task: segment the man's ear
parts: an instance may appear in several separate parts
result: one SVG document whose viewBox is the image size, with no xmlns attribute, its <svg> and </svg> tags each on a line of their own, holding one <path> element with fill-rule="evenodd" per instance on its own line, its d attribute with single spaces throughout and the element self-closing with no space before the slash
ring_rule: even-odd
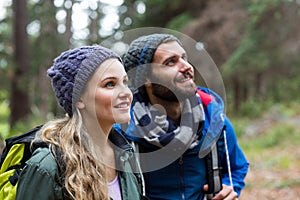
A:
<svg viewBox="0 0 300 200">
<path fill-rule="evenodd" d="M 76 107 L 79 109 L 84 109 L 85 107 L 85 103 L 84 105 L 83 101 L 79 100 L 81 101 L 79 101 L 76 103 Z"/>
</svg>

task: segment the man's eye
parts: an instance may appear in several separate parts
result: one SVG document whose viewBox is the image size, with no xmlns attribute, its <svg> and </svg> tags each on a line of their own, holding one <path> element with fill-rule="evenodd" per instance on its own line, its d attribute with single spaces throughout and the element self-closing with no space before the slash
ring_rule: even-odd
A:
<svg viewBox="0 0 300 200">
<path fill-rule="evenodd" d="M 181 58 L 186 61 L 188 60 L 186 55 L 183 55 Z"/>
<path fill-rule="evenodd" d="M 175 64 L 176 62 L 176 60 L 175 59 L 171 59 L 167 61 L 166 64 L 166 65 L 171 66 Z"/>
</svg>

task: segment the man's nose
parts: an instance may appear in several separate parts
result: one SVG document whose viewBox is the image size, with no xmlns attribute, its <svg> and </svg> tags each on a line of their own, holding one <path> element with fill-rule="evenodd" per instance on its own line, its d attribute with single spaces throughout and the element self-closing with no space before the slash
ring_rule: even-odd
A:
<svg viewBox="0 0 300 200">
<path fill-rule="evenodd" d="M 192 69 L 192 65 L 186 60 L 182 58 L 179 59 L 179 65 L 180 63 L 179 67 L 179 71 L 184 72 Z"/>
</svg>

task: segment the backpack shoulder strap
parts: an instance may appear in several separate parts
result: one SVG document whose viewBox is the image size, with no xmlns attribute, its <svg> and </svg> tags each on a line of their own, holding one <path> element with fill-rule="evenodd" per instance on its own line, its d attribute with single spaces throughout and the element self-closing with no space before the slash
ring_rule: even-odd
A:
<svg viewBox="0 0 300 200">
<path fill-rule="evenodd" d="M 211 151 L 206 155 L 205 160 L 207 176 L 208 190 L 206 196 L 207 199 L 212 199 L 212 197 L 216 194 L 221 190 L 222 190 L 222 171 L 221 173 L 222 168 L 220 164 L 219 152 L 218 151 L 217 142 L 211 146 Z"/>
<path fill-rule="evenodd" d="M 22 160 L 27 160 L 31 155 L 31 153 L 27 154 L 25 153 L 27 152 L 31 152 L 30 149 L 30 144 L 35 137 L 36 133 L 42 126 L 43 125 L 40 125 L 22 134 L 17 136 L 11 137 L 5 140 L 6 145 L 5 146 L 2 153 L 0 163 L 0 168 L 1 168 L 4 161 L 9 152 L 13 145 L 18 144 L 25 144 L 26 148 L 24 152 L 24 159 Z"/>
<path fill-rule="evenodd" d="M 210 199 L 221 190 L 222 190 L 222 167 L 221 167 L 219 154 L 218 147 L 218 140 L 212 145 L 210 150 L 208 154 L 205 157 L 206 173 L 207 177 L 208 189 L 206 196 L 206 199 Z M 214 100 L 213 96 L 198 88 L 197 92 L 203 104 L 204 108 L 205 110 L 206 108 L 210 102 Z M 222 131 L 223 132 L 224 128 Z"/>
</svg>

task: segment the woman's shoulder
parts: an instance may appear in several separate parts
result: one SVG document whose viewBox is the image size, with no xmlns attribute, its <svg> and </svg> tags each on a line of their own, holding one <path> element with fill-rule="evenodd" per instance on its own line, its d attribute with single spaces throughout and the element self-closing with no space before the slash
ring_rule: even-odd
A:
<svg viewBox="0 0 300 200">
<path fill-rule="evenodd" d="M 46 173 L 50 175 L 53 175 L 58 173 L 58 167 L 54 157 L 53 156 L 49 149 L 50 148 L 37 148 L 33 153 L 31 157 L 26 163 L 27 166 L 29 167 L 33 167 L 37 169 L 42 173 Z"/>
<path fill-rule="evenodd" d="M 60 179 L 58 171 L 58 167 L 54 158 L 49 149 L 50 148 L 37 148 L 33 153 L 29 160 L 27 160 L 26 164 L 21 173 L 19 179 L 17 191 L 17 199 L 63 199 L 63 189 L 60 183 Z M 39 188 L 38 192 L 35 188 Z"/>
</svg>

